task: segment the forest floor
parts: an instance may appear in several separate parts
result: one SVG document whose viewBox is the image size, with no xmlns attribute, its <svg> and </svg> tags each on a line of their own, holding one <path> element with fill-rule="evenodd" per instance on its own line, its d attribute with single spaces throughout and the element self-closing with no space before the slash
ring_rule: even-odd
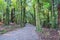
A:
<svg viewBox="0 0 60 40">
<path fill-rule="evenodd" d="M 36 27 L 33 25 L 27 23 L 25 26 L 26 27 L 20 28 L 20 25 L 15 25 L 3 26 L 1 24 L 1 29 L 0 30 L 4 30 L 3 31 L 3 34 L 0 35 L 0 40 L 60 40 L 60 30 L 58 30 L 58 31 L 54 29 L 42 28 L 42 32 L 36 32 Z M 12 30 L 13 30 L 13 31 L 12 32 Z M 0 32 L 1 32 L 2 31 L 0 31 Z M 6 34 L 6 32 L 7 32 L 7 33 Z"/>
<path fill-rule="evenodd" d="M 5 33 L 8 32 L 15 30 L 19 28 L 23 28 L 21 27 L 19 27 L 21 26 L 13 23 L 10 23 L 10 25 L 5 25 L 2 23 L 0 23 L 0 35 Z"/>
<path fill-rule="evenodd" d="M 8 32 L 4 34 L 0 35 L 0 40 L 38 40 L 38 36 L 35 30 L 36 30 L 36 27 L 30 24 L 26 24 L 24 28 L 20 28 L 16 30 L 9 32 Z"/>
</svg>

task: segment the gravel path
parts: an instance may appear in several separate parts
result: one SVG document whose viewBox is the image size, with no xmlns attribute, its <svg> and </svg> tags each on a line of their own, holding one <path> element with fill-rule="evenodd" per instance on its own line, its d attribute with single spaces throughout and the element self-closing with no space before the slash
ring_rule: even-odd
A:
<svg viewBox="0 0 60 40">
<path fill-rule="evenodd" d="M 36 29 L 33 25 L 29 24 L 25 24 L 27 25 L 23 28 L 15 30 L 16 31 L 9 32 L 0 36 L 0 40 L 38 40 L 38 37 L 35 31 Z"/>
</svg>

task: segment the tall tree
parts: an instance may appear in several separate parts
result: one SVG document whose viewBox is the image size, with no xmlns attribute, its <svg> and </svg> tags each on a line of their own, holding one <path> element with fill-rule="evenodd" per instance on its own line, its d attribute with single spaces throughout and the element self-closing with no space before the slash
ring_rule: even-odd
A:
<svg viewBox="0 0 60 40">
<path fill-rule="evenodd" d="M 8 25 L 9 23 L 9 15 L 10 11 L 9 7 L 11 6 L 11 0 L 5 0 L 7 3 L 6 12 L 5 16 L 6 14 L 6 21 L 5 19 L 6 22 L 4 23 Z"/>
<path fill-rule="evenodd" d="M 12 8 L 11 13 L 11 22 L 14 23 L 15 13 L 15 8 Z"/>
<path fill-rule="evenodd" d="M 8 25 L 9 23 L 9 7 L 7 7 L 6 10 L 6 23 L 4 24 Z"/>
<path fill-rule="evenodd" d="M 56 24 L 56 17 L 57 19 L 56 14 L 55 12 L 57 8 L 55 7 L 56 3 L 57 5 L 56 0 L 52 0 L 51 3 L 52 1 L 52 17 L 53 21 L 52 19 L 53 24 L 52 22 L 52 28 L 56 28 L 57 27 Z"/>
<path fill-rule="evenodd" d="M 40 22 L 41 24 L 39 16 L 40 12 L 40 8 L 39 4 L 40 6 L 39 2 L 40 4 L 39 0 L 36 0 L 36 6 L 35 4 L 36 8 L 36 28 L 39 33 L 42 29 L 41 30 L 41 25 Z"/>
<path fill-rule="evenodd" d="M 21 0 L 21 26 L 23 27 L 25 24 L 25 17 L 26 9 L 25 11 L 26 5 L 26 0 Z"/>
</svg>

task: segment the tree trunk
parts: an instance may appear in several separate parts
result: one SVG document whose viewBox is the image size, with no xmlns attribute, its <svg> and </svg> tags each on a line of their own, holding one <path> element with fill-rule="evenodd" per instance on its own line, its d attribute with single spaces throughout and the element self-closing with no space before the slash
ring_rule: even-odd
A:
<svg viewBox="0 0 60 40">
<path fill-rule="evenodd" d="M 60 4 L 58 4 L 58 26 L 60 30 Z"/>
<path fill-rule="evenodd" d="M 9 8 L 7 6 L 6 11 L 6 23 L 4 24 L 9 25 Z"/>
<path fill-rule="evenodd" d="M 11 22 L 14 23 L 15 12 L 15 8 L 12 8 L 11 13 Z"/>
<path fill-rule="evenodd" d="M 25 24 L 25 15 L 26 11 L 25 9 L 26 5 L 25 7 L 26 3 L 26 0 L 22 0 L 24 1 L 21 0 L 21 27 L 23 27 Z"/>
<path fill-rule="evenodd" d="M 35 5 L 33 5 L 34 15 L 33 14 L 34 20 L 34 25 L 36 25 L 36 20 L 35 9 Z"/>
<path fill-rule="evenodd" d="M 36 0 L 37 2 L 35 6 L 36 8 L 36 30 L 39 32 L 43 31 L 41 29 L 40 21 L 39 14 L 40 14 L 39 7 L 39 0 Z"/>
</svg>

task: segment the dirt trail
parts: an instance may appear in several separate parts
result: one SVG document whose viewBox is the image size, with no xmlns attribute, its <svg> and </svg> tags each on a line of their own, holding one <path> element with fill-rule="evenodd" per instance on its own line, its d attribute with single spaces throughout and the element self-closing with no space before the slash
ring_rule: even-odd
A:
<svg viewBox="0 0 60 40">
<path fill-rule="evenodd" d="M 27 25 L 23 28 L 15 30 L 16 31 L 9 32 L 0 36 L 0 40 L 38 40 L 38 37 L 35 31 L 36 29 L 33 25 L 29 24 L 25 24 Z"/>
</svg>

